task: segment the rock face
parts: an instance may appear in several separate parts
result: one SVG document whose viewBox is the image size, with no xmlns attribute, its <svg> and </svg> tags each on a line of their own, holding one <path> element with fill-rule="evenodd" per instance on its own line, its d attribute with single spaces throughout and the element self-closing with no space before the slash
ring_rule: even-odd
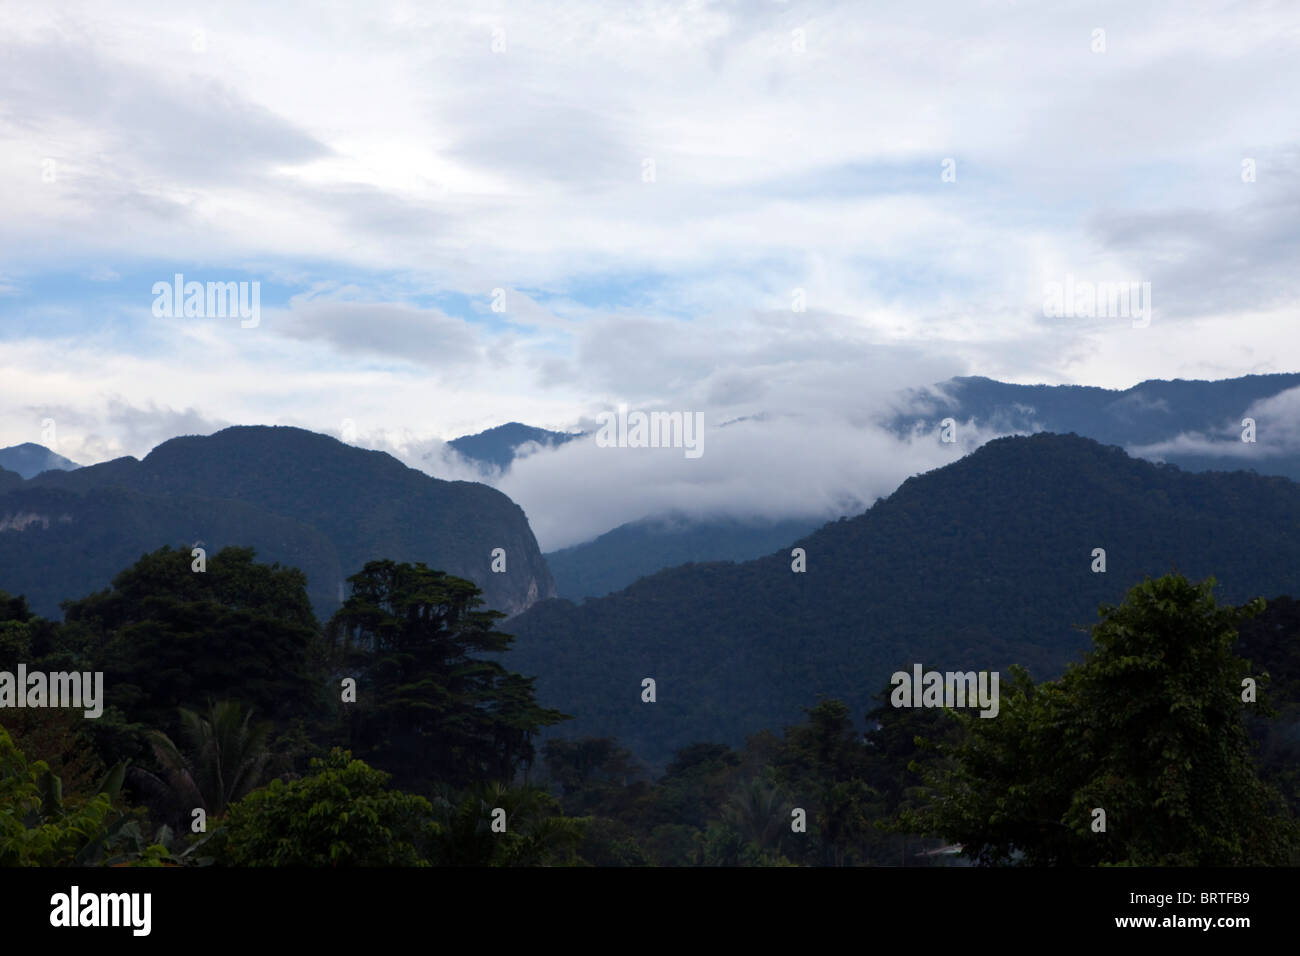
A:
<svg viewBox="0 0 1300 956">
<path fill-rule="evenodd" d="M 160 445 L 142 460 L 125 458 L 68 472 L 47 472 L 22 484 L 0 483 L 0 523 L 12 526 L 0 534 L 0 590 L 27 594 L 37 612 L 57 617 L 57 602 L 107 586 L 112 576 L 149 551 L 165 545 L 189 547 L 200 539 L 210 555 L 226 546 L 254 546 L 260 559 L 300 567 L 308 576 L 308 590 L 319 616 L 326 617 L 339 606 L 339 582 L 373 559 L 418 562 L 473 581 L 484 591 L 485 605 L 514 615 L 556 591 L 523 511 L 504 494 L 480 483 L 440 481 L 408 467 L 385 453 L 355 448 L 329 437 L 296 428 L 249 426 L 226 429 L 208 437 L 177 438 Z M 492 552 L 499 547 L 506 552 L 505 571 L 493 572 Z M 33 522 L 22 516 L 70 515 L 67 521 Z"/>
</svg>

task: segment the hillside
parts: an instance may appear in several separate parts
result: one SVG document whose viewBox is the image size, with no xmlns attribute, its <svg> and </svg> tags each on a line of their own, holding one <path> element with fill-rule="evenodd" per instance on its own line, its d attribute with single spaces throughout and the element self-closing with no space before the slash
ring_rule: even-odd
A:
<svg viewBox="0 0 1300 956">
<path fill-rule="evenodd" d="M 808 520 L 773 521 L 730 519 L 693 519 L 676 513 L 624 524 L 586 543 L 548 553 L 544 556 L 555 580 L 558 597 L 576 601 L 606 595 L 659 570 L 691 562 L 712 561 L 746 561 L 775 551 L 811 531 L 821 523 Z"/>
<path fill-rule="evenodd" d="M 537 677 L 541 701 L 582 717 L 564 726 L 564 734 L 616 735 L 643 758 L 661 762 L 676 748 L 701 739 L 738 743 L 749 733 L 794 722 L 819 694 L 841 697 L 860 715 L 893 672 L 920 663 L 943 670 L 1001 669 L 1023 663 L 1039 678 L 1055 675 L 1085 644 L 1100 601 L 1118 601 L 1132 583 L 1176 569 L 1192 577 L 1217 576 L 1221 601 L 1300 591 L 1300 484 L 1243 472 L 1194 474 L 1128 457 L 1123 451 L 1070 434 L 998 439 L 946 467 L 910 479 L 862 515 L 831 523 L 796 543 L 807 551 L 807 572 L 792 573 L 789 551 L 740 564 L 685 565 L 643 579 L 620 592 L 576 606 L 565 600 L 543 602 L 512 622 L 512 666 Z M 641 680 L 657 680 L 657 703 L 641 703 Z M 1092 573 L 1092 549 L 1106 548 L 1107 572 Z"/>
<path fill-rule="evenodd" d="M 0 496 L 0 590 L 25 595 L 34 611 L 46 617 L 60 618 L 60 602 L 106 588 L 115 574 L 163 544 L 188 548 L 197 543 L 211 556 L 227 545 L 252 544 L 258 551 L 259 560 L 297 567 L 307 574 L 312 602 L 322 608 L 337 600 L 338 583 L 344 578 L 336 550 L 326 536 L 310 526 L 239 501 L 181 495 L 146 495 L 117 486 L 92 487 L 84 493 L 49 487 L 23 487 Z"/>
</svg>

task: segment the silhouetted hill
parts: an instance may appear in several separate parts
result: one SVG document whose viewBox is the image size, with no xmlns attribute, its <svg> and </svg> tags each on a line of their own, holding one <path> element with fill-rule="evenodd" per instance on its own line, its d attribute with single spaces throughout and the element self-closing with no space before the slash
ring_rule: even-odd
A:
<svg viewBox="0 0 1300 956">
<path fill-rule="evenodd" d="M 40 445 L 32 443 L 24 443 L 0 449 L 0 467 L 15 472 L 25 479 L 30 478 L 47 470 L 72 470 L 82 466 Z"/>
<path fill-rule="evenodd" d="M 1191 577 L 1217 576 L 1220 600 L 1239 602 L 1261 594 L 1294 593 L 1300 584 L 1300 484 L 1244 472 L 1195 474 L 1129 457 L 1122 451 L 1071 434 L 997 439 L 951 465 L 910 479 L 862 515 L 826 525 L 797 543 L 807 553 L 807 572 L 792 573 L 790 551 L 739 564 L 685 565 L 643 579 L 619 592 L 578 606 L 563 600 L 543 602 L 511 622 L 513 667 L 534 675 L 542 702 L 580 716 L 559 732 L 617 736 L 646 759 L 661 761 L 676 748 L 700 739 L 738 743 L 749 733 L 798 721 L 802 709 L 821 694 L 842 697 L 861 715 L 892 672 L 920 663 L 942 670 L 1004 669 L 1013 662 L 1028 665 L 1038 678 L 1054 675 L 1087 644 L 1099 602 L 1117 602 L 1134 582 L 1175 569 Z M 657 680 L 657 703 L 641 702 L 641 680 Z M 1106 550 L 1107 572 L 1091 572 L 1094 547 Z"/>
<path fill-rule="evenodd" d="M 387 454 L 349 446 L 330 437 L 295 428 L 254 426 L 229 428 L 207 437 L 183 437 L 164 442 L 142 460 L 125 458 L 68 472 L 48 472 L 0 496 L 0 515 L 38 515 L 42 520 L 23 519 L 24 529 L 0 533 L 0 587 L 12 593 L 47 594 L 65 598 L 85 595 L 86 569 L 66 567 L 79 535 L 103 549 L 117 522 L 123 522 L 122 540 L 111 549 L 131 551 L 126 560 L 103 560 L 104 572 L 92 586 L 105 587 L 113 573 L 154 548 L 203 540 L 207 548 L 241 544 L 256 548 L 261 561 L 279 560 L 305 570 L 316 611 L 324 618 L 337 606 L 341 580 L 375 558 L 422 562 L 478 583 L 491 606 L 512 613 L 554 593 L 552 580 L 522 510 L 503 494 L 479 483 L 440 481 L 404 465 Z M 506 549 L 507 572 L 490 572 L 492 549 Z M 110 504 L 90 493 L 110 488 L 124 492 Z M 158 522 L 149 522 L 150 509 L 158 509 Z M 49 596 L 37 608 L 49 614 Z M 97 553 L 89 564 L 100 567 Z"/>
<path fill-rule="evenodd" d="M 579 436 L 575 434 L 562 433 L 529 426 L 516 422 L 510 422 L 473 435 L 460 437 L 449 442 L 463 457 L 504 470 L 512 463 L 520 446 L 533 441 L 546 447 L 563 444 Z"/>
</svg>

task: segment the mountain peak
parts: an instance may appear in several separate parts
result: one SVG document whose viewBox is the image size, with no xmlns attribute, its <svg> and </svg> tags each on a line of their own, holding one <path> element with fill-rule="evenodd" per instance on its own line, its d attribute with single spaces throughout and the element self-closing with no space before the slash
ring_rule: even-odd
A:
<svg viewBox="0 0 1300 956">
<path fill-rule="evenodd" d="M 563 444 L 579 436 L 571 433 L 558 432 L 526 425 L 518 422 L 509 422 L 475 434 L 461 437 L 448 442 L 462 457 L 503 470 L 509 467 L 516 457 L 517 449 L 531 441 L 549 447 Z"/>
<path fill-rule="evenodd" d="M 0 467 L 19 474 L 25 479 L 31 478 L 45 471 L 54 470 L 68 471 L 80 468 L 80 465 L 36 443 L 28 442 L 0 449 Z"/>
</svg>

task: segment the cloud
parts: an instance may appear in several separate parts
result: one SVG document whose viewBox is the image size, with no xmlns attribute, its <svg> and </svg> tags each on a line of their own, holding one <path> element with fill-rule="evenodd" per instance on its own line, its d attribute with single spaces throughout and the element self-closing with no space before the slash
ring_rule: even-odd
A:
<svg viewBox="0 0 1300 956">
<path fill-rule="evenodd" d="M 110 398 L 102 409 L 90 414 L 81 408 L 55 405 L 38 405 L 28 408 L 32 418 L 53 424 L 52 438 L 45 435 L 31 439 L 66 457 L 83 464 L 91 464 L 129 455 L 139 457 L 170 438 L 188 435 L 209 435 L 233 423 L 208 418 L 192 408 L 179 409 L 151 404 L 143 407 L 135 406 L 117 398 Z"/>
<path fill-rule="evenodd" d="M 1093 230 L 1103 247 L 1123 255 L 1132 265 L 1133 274 L 1152 284 L 1152 298 L 1163 321 L 1246 310 L 1294 307 L 1300 297 L 1285 265 L 1300 260 L 1300 229 L 1300 153 L 1294 149 L 1263 164 L 1262 179 L 1241 186 L 1241 195 L 1226 209 L 1185 208 L 1149 211 L 1111 211 L 1093 218 Z"/>
<path fill-rule="evenodd" d="M 477 332 L 463 320 L 449 316 L 437 309 L 423 309 L 401 304 L 353 302 L 316 298 L 295 298 L 289 310 L 274 317 L 273 323 L 276 333 L 299 340 L 326 342 L 349 354 L 363 354 L 419 363 L 441 369 L 475 362 L 483 357 Z"/>
<path fill-rule="evenodd" d="M 966 421 L 958 430 L 959 444 L 941 443 L 936 424 L 901 436 L 868 419 L 884 419 L 886 405 L 881 395 L 861 395 L 851 415 L 820 409 L 811 413 L 777 412 L 729 420 L 705 411 L 702 453 L 698 458 L 687 458 L 684 448 L 600 447 L 595 432 L 559 447 L 540 450 L 518 461 L 493 483 L 523 507 L 544 551 L 583 542 L 623 523 L 672 511 L 694 517 L 831 519 L 861 512 L 909 476 L 943 466 L 1001 433 Z M 575 480 L 582 492 L 574 495 Z"/>
<path fill-rule="evenodd" d="M 90 163 L 73 157 L 70 166 L 103 167 L 138 180 L 164 178 L 172 182 L 204 181 L 208 186 L 266 171 L 277 164 L 306 161 L 329 152 L 321 143 L 213 75 L 192 74 L 160 83 L 157 71 L 108 54 L 95 43 L 60 37 L 26 43 L 6 41 L 1 52 L 7 67 L 0 75 L 0 96 L 9 104 L 3 116 L 5 127 L 32 135 L 57 135 L 60 129 L 74 129 L 94 138 L 103 152 Z"/>
</svg>

